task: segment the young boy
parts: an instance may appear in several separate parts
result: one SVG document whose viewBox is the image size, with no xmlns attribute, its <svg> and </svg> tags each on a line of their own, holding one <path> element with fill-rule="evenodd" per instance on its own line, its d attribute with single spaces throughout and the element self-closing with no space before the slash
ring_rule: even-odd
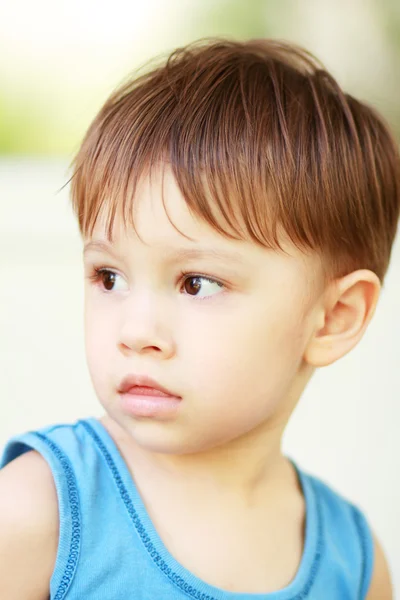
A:
<svg viewBox="0 0 400 600">
<path fill-rule="evenodd" d="M 105 104 L 88 131 L 74 163 L 72 198 L 84 243 L 85 289 L 85 333 L 88 368 L 105 416 L 49 426 L 11 438 L 4 449 L 0 474 L 0 597 L 15 600 L 197 599 L 202 600 L 388 600 L 392 598 L 388 565 L 380 545 L 361 510 L 280 452 L 284 428 L 316 368 L 334 363 L 358 344 L 371 320 L 389 262 L 400 211 L 400 160 L 396 144 L 381 118 L 371 109 L 343 92 L 333 78 L 308 53 L 291 45 L 264 39 L 242 42 L 209 39 L 175 51 L 167 62 L 118 90 Z"/>
</svg>

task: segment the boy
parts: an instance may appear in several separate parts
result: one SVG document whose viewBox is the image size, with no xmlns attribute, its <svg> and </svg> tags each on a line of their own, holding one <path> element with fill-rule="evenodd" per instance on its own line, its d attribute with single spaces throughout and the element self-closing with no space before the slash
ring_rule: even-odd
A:
<svg viewBox="0 0 400 600">
<path fill-rule="evenodd" d="M 397 146 L 378 114 L 342 91 L 332 77 L 305 51 L 267 39 L 242 42 L 211 40 L 177 50 L 164 65 L 125 85 L 108 100 L 92 124 L 75 160 L 71 196 L 84 242 L 86 354 L 92 382 L 105 412 L 104 417 L 48 427 L 13 438 L 6 446 L 0 466 L 0 596 L 10 599 L 194 598 L 228 600 L 360 599 L 389 600 L 392 596 L 388 566 L 381 547 L 360 510 L 281 454 L 282 431 L 316 368 L 332 364 L 356 346 L 372 319 L 389 262 L 400 211 L 400 161 Z"/>
</svg>

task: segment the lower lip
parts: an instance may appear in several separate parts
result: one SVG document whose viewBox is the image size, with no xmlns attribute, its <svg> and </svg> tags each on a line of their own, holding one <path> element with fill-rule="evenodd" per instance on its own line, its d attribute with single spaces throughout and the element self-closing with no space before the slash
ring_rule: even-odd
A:
<svg viewBox="0 0 400 600">
<path fill-rule="evenodd" d="M 134 416 L 147 417 L 167 417 L 175 415 L 181 402 L 181 398 L 173 396 L 154 396 L 141 394 L 127 393 L 119 393 L 122 401 L 122 408 L 124 412 Z"/>
</svg>

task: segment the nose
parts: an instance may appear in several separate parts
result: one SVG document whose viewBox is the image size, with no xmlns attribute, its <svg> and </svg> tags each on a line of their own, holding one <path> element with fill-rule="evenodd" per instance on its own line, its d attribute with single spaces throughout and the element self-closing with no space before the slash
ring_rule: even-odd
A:
<svg viewBox="0 0 400 600">
<path fill-rule="evenodd" d="M 118 339 L 118 348 L 124 355 L 151 353 L 156 354 L 163 358 L 169 358 L 175 354 L 175 345 L 172 336 L 172 321 L 167 307 L 160 294 L 141 293 L 141 295 L 137 294 L 125 300 L 121 314 L 121 318 Z"/>
</svg>

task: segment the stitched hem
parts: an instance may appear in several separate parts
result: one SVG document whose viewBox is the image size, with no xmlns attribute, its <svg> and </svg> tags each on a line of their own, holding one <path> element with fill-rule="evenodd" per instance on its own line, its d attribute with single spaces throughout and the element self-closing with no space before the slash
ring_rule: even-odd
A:
<svg viewBox="0 0 400 600">
<path fill-rule="evenodd" d="M 71 584 L 73 578 L 76 571 L 80 549 L 81 531 L 81 525 L 78 489 L 74 472 L 72 468 L 69 460 L 62 450 L 51 440 L 41 433 L 35 432 L 35 435 L 48 446 L 59 461 L 63 469 L 67 483 L 69 505 L 71 510 L 71 537 L 68 557 L 64 572 L 56 592 L 54 596 L 54 600 L 62 600 L 65 596 Z"/>
</svg>

